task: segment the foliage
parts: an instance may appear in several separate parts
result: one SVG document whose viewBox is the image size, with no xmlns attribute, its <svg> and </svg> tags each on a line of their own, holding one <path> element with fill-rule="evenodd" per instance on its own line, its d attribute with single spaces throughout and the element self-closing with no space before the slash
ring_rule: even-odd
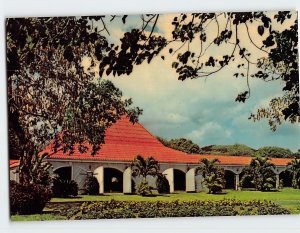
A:
<svg viewBox="0 0 300 233">
<path fill-rule="evenodd" d="M 289 166 L 288 171 L 290 171 L 292 176 L 292 187 L 295 188 L 300 189 L 300 159 L 295 158 L 287 165 Z"/>
<path fill-rule="evenodd" d="M 49 168 L 53 166 L 48 162 L 44 160 L 46 159 L 47 154 L 45 153 L 39 156 L 34 156 L 32 159 L 30 166 L 30 171 L 29 169 L 30 175 L 30 182 L 35 184 L 39 184 L 47 186 L 50 186 L 52 182 L 52 179 L 49 173 Z"/>
<path fill-rule="evenodd" d="M 48 187 L 38 184 L 24 184 L 18 183 L 14 181 L 10 181 L 10 213 L 13 214 L 34 214 L 41 213 L 46 204 L 51 198 L 51 191 Z"/>
<path fill-rule="evenodd" d="M 82 143 L 87 142 L 93 146 L 92 154 L 94 155 L 104 141 L 104 130 L 126 113 L 133 123 L 137 121 L 137 117 L 142 111 L 138 108 L 129 108 L 132 104 L 131 99 L 122 100 L 122 92 L 109 81 L 101 81 L 95 82 L 95 69 L 97 62 L 102 62 L 106 55 L 113 52 L 112 47 L 103 35 L 103 32 L 92 26 L 96 20 L 104 23 L 102 17 L 75 17 L 61 18 L 53 17 L 51 18 L 11 18 L 6 21 L 7 70 L 8 86 L 9 131 L 10 139 L 17 143 L 18 150 L 10 148 L 13 157 L 20 158 L 20 182 L 29 182 L 30 178 L 29 172 L 32 156 L 36 156 L 50 141 L 54 139 L 54 152 L 61 148 L 64 152 L 72 153 L 76 143 L 80 152 L 86 150 Z M 84 65 L 84 59 L 89 59 L 90 65 Z M 17 146 L 10 143 L 11 147 Z M 63 130 L 63 134 L 58 133 Z"/>
<path fill-rule="evenodd" d="M 99 193 L 99 184 L 97 179 L 95 178 L 97 177 L 91 176 L 87 176 L 85 182 L 85 189 L 87 193 L 87 194 L 92 195 L 98 195 Z"/>
<path fill-rule="evenodd" d="M 154 177 L 158 175 L 159 169 L 158 161 L 157 161 L 152 157 L 151 156 L 146 159 L 140 155 L 137 155 L 133 162 L 132 162 L 131 166 L 132 172 L 133 177 L 140 176 L 142 177 L 145 182 L 148 175 Z"/>
<path fill-rule="evenodd" d="M 222 154 L 236 156 L 253 156 L 255 152 L 256 151 L 252 148 L 246 145 L 240 144 L 236 144 L 232 145 L 212 145 L 201 148 L 203 152 L 203 153 L 212 154 Z"/>
<path fill-rule="evenodd" d="M 201 149 L 200 149 L 199 145 L 198 145 L 194 143 L 190 140 L 183 138 L 167 140 L 163 138 L 159 137 L 156 138 L 164 145 L 173 149 L 185 152 L 189 154 L 197 154 L 201 153 Z"/>
<path fill-rule="evenodd" d="M 152 190 L 153 188 L 149 186 L 148 182 L 143 180 L 137 185 L 136 189 L 136 193 L 139 195 L 144 196 L 151 196 L 152 194 Z"/>
<path fill-rule="evenodd" d="M 218 159 L 209 160 L 205 158 L 200 161 L 201 165 L 201 166 L 196 169 L 196 173 L 201 175 L 203 178 L 203 184 L 208 188 L 209 192 L 210 193 L 214 194 L 222 191 L 222 190 L 225 186 L 225 182 L 226 182 L 224 177 L 225 173 L 223 169 L 218 165 L 219 161 Z"/>
<path fill-rule="evenodd" d="M 77 219 L 97 219 L 110 218 L 114 219 L 121 218 L 145 218 L 168 217 L 185 217 L 208 216 L 225 216 L 248 215 L 268 215 L 289 214 L 290 211 L 272 202 L 266 201 L 240 201 L 233 199 L 224 199 L 217 201 L 204 201 L 200 200 L 190 201 L 181 201 L 177 200 L 173 201 L 158 201 L 154 202 L 136 201 L 120 201 L 110 200 L 112 201 L 87 202 L 83 203 L 78 213 L 72 218 Z"/>
<path fill-rule="evenodd" d="M 244 187 L 245 181 L 250 180 L 252 184 L 253 184 L 256 190 L 261 191 L 269 191 L 275 187 L 276 179 L 276 178 L 275 174 L 273 170 L 275 167 L 270 161 L 268 157 L 264 158 L 258 157 L 251 160 L 250 165 L 243 170 L 244 174 L 241 179 L 241 186 Z"/>
<path fill-rule="evenodd" d="M 160 16 L 151 14 L 142 16 L 142 26 L 124 34 L 121 46 L 116 46 L 116 54 L 109 58 L 111 64 L 106 66 L 101 64 L 100 68 L 105 68 L 108 73 L 114 72 L 129 75 L 132 70 L 132 65 L 138 65 L 145 61 L 149 62 L 161 52 L 162 61 L 166 58 L 166 50 L 177 59 L 171 65 L 176 71 L 178 79 L 183 81 L 187 79 L 205 78 L 213 76 L 228 66 L 235 66 L 236 68 L 232 75 L 245 80 L 247 88 L 236 96 L 236 101 L 244 103 L 251 96 L 250 78 L 259 79 L 266 82 L 280 80 L 284 82 L 283 95 L 273 98 L 269 103 L 269 107 L 258 109 L 255 114 L 251 114 L 249 118 L 255 121 L 267 118 L 271 129 L 276 131 L 276 127 L 284 121 L 288 121 L 294 123 L 299 121 L 300 112 L 299 107 L 299 81 L 298 58 L 298 36 L 297 31 L 298 27 L 297 12 L 284 11 L 272 12 L 237 12 L 178 14 L 174 16 L 172 23 L 172 38 L 168 40 L 153 34 Z M 151 33 L 146 33 L 147 26 L 151 28 Z M 126 64 L 129 69 L 124 68 L 122 64 Z M 217 32 L 212 34 L 211 31 Z"/>
<path fill-rule="evenodd" d="M 166 177 L 162 173 L 158 173 L 157 179 L 156 181 L 156 185 L 158 193 L 163 194 L 169 193 L 170 191 L 170 186 L 168 181 Z"/>
<path fill-rule="evenodd" d="M 54 177 L 56 178 L 53 178 L 53 185 L 52 187 L 53 197 L 65 197 L 63 198 L 69 197 L 73 197 L 78 195 L 78 185 L 74 180 L 70 180 L 62 179 L 58 177 Z"/>
<path fill-rule="evenodd" d="M 274 146 L 266 146 L 268 147 L 263 147 L 258 149 L 255 154 L 257 157 L 261 157 L 278 158 L 291 158 L 293 157 L 293 153 L 288 149 Z"/>
</svg>

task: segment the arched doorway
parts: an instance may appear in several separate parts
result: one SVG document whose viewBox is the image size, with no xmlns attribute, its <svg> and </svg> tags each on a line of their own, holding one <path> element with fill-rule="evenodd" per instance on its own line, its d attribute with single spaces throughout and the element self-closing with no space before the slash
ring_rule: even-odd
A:
<svg viewBox="0 0 300 233">
<path fill-rule="evenodd" d="M 176 169 L 174 169 L 174 191 L 185 191 L 186 189 L 186 177 L 185 173 L 180 170 Z"/>
<path fill-rule="evenodd" d="M 54 174 L 58 175 L 60 179 L 67 180 L 71 180 L 72 176 L 72 170 L 71 166 L 67 166 L 65 167 L 61 167 L 53 171 Z"/>
<path fill-rule="evenodd" d="M 245 176 L 244 178 L 245 173 L 243 172 L 241 172 L 240 175 L 240 182 L 241 182 L 240 184 L 243 189 L 251 189 L 255 188 L 253 183 L 252 183 L 250 178 Z"/>
<path fill-rule="evenodd" d="M 104 168 L 104 191 L 105 193 L 109 193 L 113 192 L 122 193 L 123 191 L 123 173 L 120 171 L 116 169 L 112 168 Z"/>
<path fill-rule="evenodd" d="M 225 187 L 225 189 L 235 189 L 235 175 L 232 171 L 228 170 L 225 170 L 225 174 L 224 177 L 226 182 Z"/>
<path fill-rule="evenodd" d="M 281 183 L 282 187 L 292 187 L 292 179 L 293 179 L 292 175 L 290 171 L 284 171 L 279 174 L 279 179 Z"/>
</svg>

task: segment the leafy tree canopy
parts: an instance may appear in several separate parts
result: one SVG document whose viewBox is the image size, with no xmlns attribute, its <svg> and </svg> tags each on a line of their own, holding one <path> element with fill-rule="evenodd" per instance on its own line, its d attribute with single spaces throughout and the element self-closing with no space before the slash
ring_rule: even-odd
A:
<svg viewBox="0 0 300 233">
<path fill-rule="evenodd" d="M 203 153 L 214 154 L 221 154 L 237 156 L 254 156 L 255 150 L 252 148 L 248 146 L 241 144 L 236 144 L 232 145 L 214 145 L 203 147 L 201 148 L 203 152 Z"/>
<path fill-rule="evenodd" d="M 255 152 L 255 156 L 263 157 L 278 158 L 290 158 L 294 157 L 294 154 L 288 149 L 279 147 L 271 146 L 268 146 L 260 148 Z"/>
<path fill-rule="evenodd" d="M 156 138 L 164 145 L 173 149 L 185 152 L 191 154 L 197 154 L 201 153 L 201 150 L 199 146 L 191 141 L 191 140 L 183 138 L 169 140 L 159 137 Z"/>
<path fill-rule="evenodd" d="M 93 72 L 88 71 L 94 67 L 95 63 L 111 52 L 114 45 L 110 45 L 100 30 L 91 26 L 92 21 L 102 21 L 102 17 L 69 17 L 67 18 L 16 18 L 7 20 L 6 24 L 8 96 L 9 118 L 9 130 L 10 136 L 17 145 L 10 145 L 18 148 L 9 151 L 18 154 L 13 156 L 20 158 L 20 182 L 30 182 L 29 172 L 32 156 L 36 155 L 51 140 L 55 141 L 54 151 L 59 148 L 69 153 L 73 153 L 75 143 L 81 152 L 86 150 L 82 143 L 89 142 L 93 147 L 93 155 L 100 148 L 100 144 L 104 142 L 104 135 L 105 129 L 118 120 L 120 116 L 126 114 L 133 123 L 137 121 L 137 117 L 142 111 L 138 108 L 132 108 L 132 99 L 122 99 L 122 92 L 109 81 L 95 81 Z M 91 62 L 89 68 L 83 65 L 83 58 L 89 58 Z M 63 130 L 63 134 L 58 133 Z"/>
<path fill-rule="evenodd" d="M 207 13 L 179 14 L 175 15 L 171 24 L 173 35 L 169 38 L 153 33 L 159 22 L 160 16 L 153 14 L 141 16 L 142 26 L 125 33 L 121 41 L 123 45 L 115 47 L 115 52 L 106 57 L 107 62 L 100 64 L 100 76 L 106 70 L 106 74 L 130 74 L 134 65 L 138 65 L 144 62 L 151 62 L 154 57 L 160 55 L 162 60 L 168 59 L 168 53 L 176 58 L 171 67 L 176 70 L 177 78 L 183 81 L 188 79 L 207 78 L 216 74 L 228 66 L 234 67 L 232 75 L 237 78 L 245 79 L 247 89 L 238 94 L 235 100 L 239 102 L 245 102 L 251 95 L 250 79 L 259 79 L 266 82 L 280 80 L 284 83 L 281 96 L 274 97 L 269 103 L 269 107 L 258 109 L 256 113 L 252 113 L 248 118 L 255 121 L 263 119 L 267 119 L 272 130 L 276 130 L 277 126 L 285 120 L 294 123 L 300 121 L 299 94 L 298 45 L 298 27 L 297 12 L 279 11 L 277 12 L 247 12 Z M 144 29 L 151 27 L 149 34 Z"/>
</svg>

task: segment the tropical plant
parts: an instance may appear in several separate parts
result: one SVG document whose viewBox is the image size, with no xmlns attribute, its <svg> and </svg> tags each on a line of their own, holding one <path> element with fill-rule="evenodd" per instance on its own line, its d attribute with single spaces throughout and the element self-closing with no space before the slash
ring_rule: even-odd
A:
<svg viewBox="0 0 300 233">
<path fill-rule="evenodd" d="M 142 181 L 138 184 L 136 188 L 136 192 L 141 194 L 142 195 L 148 195 L 152 194 L 151 188 L 150 187 L 147 181 L 147 176 L 153 176 L 153 177 L 157 176 L 159 172 L 159 168 L 158 161 L 157 161 L 151 156 L 146 159 L 144 159 L 141 155 L 137 155 L 131 165 L 132 172 L 132 176 L 135 177 L 142 177 Z"/>
<path fill-rule="evenodd" d="M 288 162 L 288 167 L 289 165 L 288 171 L 290 171 L 292 175 L 292 187 L 295 188 L 299 189 L 300 187 L 300 159 L 294 158 L 289 164 Z"/>
<path fill-rule="evenodd" d="M 64 198 L 69 197 L 73 197 L 78 195 L 78 185 L 74 180 L 70 180 L 62 179 L 59 177 L 55 177 L 53 180 L 53 184 L 52 189 L 53 197 L 62 197 Z"/>
<path fill-rule="evenodd" d="M 47 186 L 50 186 L 52 182 L 52 178 L 49 173 L 49 170 L 52 166 L 49 162 L 45 161 L 46 156 L 47 158 L 47 153 L 44 153 L 44 154 L 37 156 L 38 155 L 33 156 L 30 167 L 30 182 L 35 184 L 39 184 Z"/>
<path fill-rule="evenodd" d="M 145 196 L 150 196 L 152 195 L 152 191 L 153 187 L 151 187 L 147 181 L 142 180 L 137 186 L 136 188 L 136 192 L 138 195 Z"/>
<path fill-rule="evenodd" d="M 99 184 L 97 178 L 93 176 L 89 175 L 86 177 L 85 184 L 85 189 L 87 193 L 87 194 L 91 195 L 95 195 L 99 194 Z"/>
<path fill-rule="evenodd" d="M 165 175 L 161 173 L 158 173 L 156 183 L 156 185 L 158 193 L 162 194 L 169 193 L 170 191 L 170 186 L 168 181 Z"/>
<path fill-rule="evenodd" d="M 224 177 L 225 173 L 223 169 L 219 166 L 219 162 L 221 162 L 217 159 L 209 160 L 205 158 L 200 161 L 201 165 L 200 167 L 196 168 L 196 174 L 200 174 L 203 178 L 203 184 L 209 189 L 208 193 L 210 193 L 214 194 L 222 191 L 222 190 L 225 186 L 225 182 L 226 182 Z"/>
<path fill-rule="evenodd" d="M 154 177 L 158 175 L 159 169 L 158 161 L 157 161 L 151 156 L 146 159 L 140 155 L 137 155 L 133 162 L 132 161 L 131 167 L 132 171 L 132 175 L 135 177 L 137 176 L 141 176 L 145 182 L 147 176 L 152 176 Z"/>
<path fill-rule="evenodd" d="M 243 171 L 244 175 L 242 177 L 240 182 L 242 187 L 243 187 L 246 182 L 249 181 L 253 184 L 256 190 L 261 191 L 269 191 L 275 187 L 276 180 L 276 176 L 274 172 L 274 168 L 275 168 L 274 164 L 271 163 L 269 158 L 261 157 L 257 157 L 253 159 L 252 159 L 249 166 L 244 169 Z"/>
</svg>

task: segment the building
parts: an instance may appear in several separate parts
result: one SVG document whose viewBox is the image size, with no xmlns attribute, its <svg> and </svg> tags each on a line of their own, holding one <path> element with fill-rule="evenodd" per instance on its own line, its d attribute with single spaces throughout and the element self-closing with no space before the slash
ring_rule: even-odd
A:
<svg viewBox="0 0 300 233">
<path fill-rule="evenodd" d="M 133 178 L 131 174 L 131 163 L 138 154 L 144 157 L 153 156 L 159 163 L 161 172 L 165 175 L 169 182 L 171 193 L 179 191 L 194 192 L 200 191 L 204 189 L 202 185 L 202 177 L 195 173 L 195 168 L 199 166 L 199 161 L 204 158 L 211 159 L 218 158 L 221 166 L 225 169 L 226 188 L 238 189 L 241 172 L 245 166 L 249 165 L 252 158 L 248 157 L 217 155 L 203 155 L 189 154 L 166 147 L 139 123 L 133 124 L 125 117 L 123 117 L 108 129 L 105 136 L 105 144 L 103 144 L 95 156 L 91 156 L 91 146 L 87 145 L 88 149 L 86 153 L 81 153 L 76 149 L 72 155 L 65 154 L 63 151 L 53 152 L 50 145 L 43 150 L 51 155 L 46 159 L 51 163 L 53 167 L 52 171 L 67 179 L 74 179 L 78 184 L 80 189 L 84 189 L 85 178 L 89 174 L 93 174 L 97 179 L 99 183 L 99 193 L 116 192 L 121 192 L 127 194 L 132 193 L 134 183 L 138 182 L 138 179 Z M 272 162 L 276 167 L 274 171 L 277 178 L 276 187 L 279 188 L 279 174 L 286 170 L 287 163 L 291 160 L 280 158 L 273 158 Z M 149 176 L 149 184 L 155 187 L 155 179 Z"/>
</svg>

